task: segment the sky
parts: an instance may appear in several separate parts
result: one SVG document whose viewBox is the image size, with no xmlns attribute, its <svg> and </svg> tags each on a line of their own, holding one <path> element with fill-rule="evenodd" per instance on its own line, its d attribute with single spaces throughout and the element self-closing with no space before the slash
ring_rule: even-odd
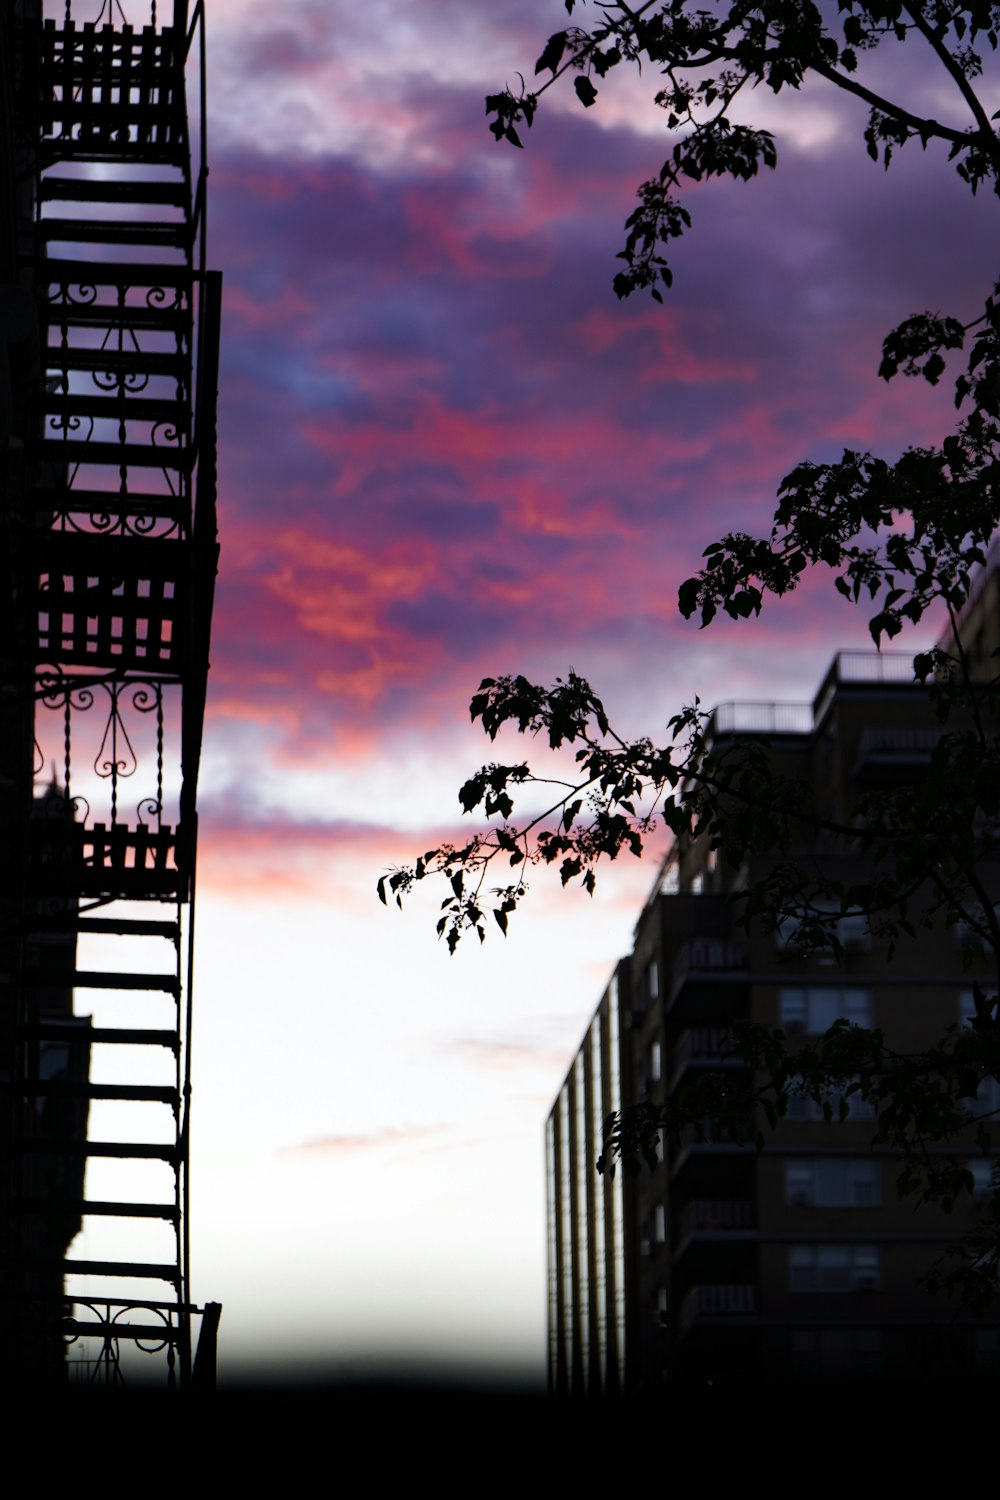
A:
<svg viewBox="0 0 1000 1500">
<path fill-rule="evenodd" d="M 196 1297 L 222 1301 L 222 1378 L 285 1365 L 355 1373 L 408 1363 L 544 1379 L 544 1119 L 656 873 L 655 856 L 606 871 L 592 900 L 540 875 L 509 933 L 450 956 L 434 935 L 440 892 L 423 887 L 401 913 L 376 901 L 378 876 L 464 830 L 456 789 L 493 752 L 469 721 L 468 702 L 482 676 L 514 671 L 544 682 L 571 668 L 589 677 L 624 731 L 656 733 L 691 698 L 810 700 L 835 649 L 869 645 L 865 621 L 819 576 L 753 622 L 699 628 L 677 615 L 676 592 L 710 542 L 732 528 L 767 531 L 779 479 L 797 462 L 873 446 L 888 456 L 945 432 L 949 392 L 876 378 L 882 337 L 908 314 L 926 309 L 972 318 L 995 276 L 996 198 L 971 198 L 939 152 L 910 147 L 888 176 L 864 154 L 864 110 L 824 85 L 790 98 L 754 93 L 745 116 L 776 133 L 779 169 L 752 183 L 691 186 L 685 198 L 694 226 L 671 256 L 676 279 L 663 307 L 610 289 L 637 183 L 657 170 L 669 146 L 651 77 L 611 79 L 592 111 L 553 90 L 518 152 L 489 135 L 482 96 L 530 74 L 546 37 L 566 24 L 561 0 L 366 0 L 209 0 L 209 261 L 225 273 L 218 458 L 221 550 L 202 770 L 194 1071 L 192 1264 Z M 913 106 L 949 119 L 953 108 L 927 60 L 911 42 L 883 65 Z"/>
</svg>

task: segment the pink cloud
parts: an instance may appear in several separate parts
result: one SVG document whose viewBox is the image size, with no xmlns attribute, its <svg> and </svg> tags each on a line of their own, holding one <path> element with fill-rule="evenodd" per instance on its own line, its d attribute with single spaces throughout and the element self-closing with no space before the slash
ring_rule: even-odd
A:
<svg viewBox="0 0 1000 1500">
<path fill-rule="evenodd" d="M 280 1149 L 277 1154 L 282 1157 L 299 1157 L 333 1159 L 349 1159 L 368 1153 L 408 1147 L 415 1144 L 425 1145 L 429 1141 L 437 1141 L 439 1149 L 452 1133 L 452 1128 L 446 1125 L 426 1125 L 403 1127 L 385 1127 L 363 1134 L 335 1134 L 311 1139 Z"/>
<path fill-rule="evenodd" d="M 538 1069 L 551 1076 L 559 1076 L 565 1072 L 572 1058 L 572 1050 L 523 1041 L 489 1041 L 467 1037 L 448 1044 L 447 1051 L 473 1067 L 503 1073 L 513 1073 L 522 1078 L 526 1069 Z"/>
<path fill-rule="evenodd" d="M 317 318 L 317 305 L 299 288 L 283 287 L 276 296 L 263 300 L 255 299 L 238 283 L 227 289 L 225 302 L 227 326 L 234 320 L 250 331 L 266 328 L 286 329 L 304 320 Z"/>
<path fill-rule="evenodd" d="M 791 627 L 796 651 L 864 639 L 864 618 L 838 604 L 822 576 L 745 626 L 721 620 L 703 635 L 676 615 L 676 591 L 709 542 L 731 528 L 767 532 L 779 477 L 802 458 L 834 458 L 844 444 L 892 449 L 946 430 L 948 393 L 876 378 L 880 339 L 895 317 L 952 297 L 963 311 L 993 255 L 968 203 L 917 176 L 868 174 L 853 140 L 827 149 L 817 192 L 814 156 L 788 154 L 778 173 L 741 193 L 721 184 L 694 194 L 695 228 L 677 248 L 675 289 L 665 309 L 614 301 L 608 286 L 633 183 L 660 154 L 658 143 L 572 115 L 551 114 L 521 155 L 502 155 L 487 136 L 476 90 L 443 90 L 411 77 L 394 89 L 392 130 L 420 127 L 422 151 L 377 157 L 348 149 L 279 160 L 248 151 L 225 153 L 213 168 L 215 242 L 225 261 L 228 299 L 221 412 L 222 559 L 213 650 L 208 729 L 229 741 L 257 734 L 270 772 L 377 757 L 386 743 L 442 746 L 455 734 L 480 675 L 517 669 L 546 679 L 571 664 L 631 703 L 666 695 L 696 659 L 698 691 L 713 697 L 713 681 L 764 683 Z M 945 252 L 919 229 L 946 202 L 959 245 Z"/>
</svg>

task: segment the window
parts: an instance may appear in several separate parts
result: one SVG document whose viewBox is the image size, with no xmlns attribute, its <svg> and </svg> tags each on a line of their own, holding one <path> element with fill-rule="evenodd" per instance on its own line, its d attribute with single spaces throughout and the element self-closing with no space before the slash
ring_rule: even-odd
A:
<svg viewBox="0 0 1000 1500">
<path fill-rule="evenodd" d="M 791 1092 L 788 1099 L 787 1118 L 795 1122 L 810 1121 L 818 1122 L 825 1120 L 823 1103 L 807 1095 Z M 873 1103 L 862 1098 L 857 1092 L 849 1096 L 846 1101 L 849 1107 L 849 1118 L 852 1122 L 874 1120 L 876 1113 L 876 1109 Z M 842 1093 L 835 1090 L 828 1095 L 833 1121 L 839 1121 Z"/>
<path fill-rule="evenodd" d="M 864 1289 L 877 1289 L 880 1283 L 880 1256 L 877 1246 L 808 1244 L 791 1246 L 789 1250 L 789 1290 L 793 1292 L 845 1292 Z"/>
<path fill-rule="evenodd" d="M 837 935 L 844 949 L 851 952 L 866 951 L 871 948 L 871 938 L 867 916 L 862 912 L 850 912 L 838 919 L 837 928 Z"/>
<path fill-rule="evenodd" d="M 972 1113 L 978 1116 L 991 1115 L 1000 1110 L 1000 1081 L 992 1077 L 987 1077 L 981 1080 L 976 1095 L 968 1100 L 969 1107 Z"/>
<path fill-rule="evenodd" d="M 877 1289 L 880 1284 L 880 1253 L 878 1247 L 872 1246 L 855 1247 L 853 1264 L 855 1284 L 859 1289 Z"/>
<path fill-rule="evenodd" d="M 657 1203 L 646 1216 L 644 1221 L 640 1247 L 641 1254 L 645 1257 L 652 1256 L 666 1241 L 666 1222 L 665 1207 L 663 1203 Z"/>
<path fill-rule="evenodd" d="M 985 1158 L 978 1158 L 968 1161 L 966 1165 L 974 1180 L 973 1204 L 981 1207 L 992 1195 L 994 1188 L 994 1173 L 998 1164 L 996 1160 Z"/>
<path fill-rule="evenodd" d="M 657 1039 L 650 1043 L 647 1053 L 647 1085 L 658 1083 L 662 1077 L 662 1051 L 661 1042 Z"/>
<path fill-rule="evenodd" d="M 798 918 L 791 916 L 781 918 L 774 932 L 775 947 L 782 951 L 793 946 L 793 940 L 801 924 Z"/>
<path fill-rule="evenodd" d="M 791 1206 L 861 1207 L 878 1205 L 880 1201 L 880 1176 L 877 1163 L 870 1158 L 831 1158 L 795 1159 L 786 1161 L 786 1202 Z"/>
<path fill-rule="evenodd" d="M 645 971 L 644 984 L 645 999 L 656 1000 L 659 995 L 659 973 L 657 960 L 653 957 L 648 964 Z"/>
<path fill-rule="evenodd" d="M 986 911 L 981 906 L 970 908 L 971 922 L 960 918 L 953 926 L 957 945 L 960 950 L 979 954 L 988 952 L 990 945 L 987 939 L 988 930 Z M 993 915 L 1000 918 L 1000 904 L 993 906 Z"/>
<path fill-rule="evenodd" d="M 959 1023 L 963 1029 L 974 1026 L 977 1014 L 974 991 L 970 988 L 961 992 L 959 998 Z M 997 1013 L 994 1012 L 994 1019 Z"/>
<path fill-rule="evenodd" d="M 864 911 L 854 910 L 837 916 L 836 921 L 825 925 L 827 931 L 834 933 L 844 949 L 850 952 L 868 951 L 872 945 L 868 918 Z M 804 925 L 816 922 L 823 916 L 832 916 L 840 908 L 831 902 L 816 901 L 815 912 L 820 915 L 810 918 L 809 914 L 783 916 L 775 931 L 775 945 L 780 950 L 799 947 L 795 938 Z M 831 961 L 830 944 L 815 948 L 810 948 L 802 951 L 815 953 L 823 962 Z"/>
<path fill-rule="evenodd" d="M 860 1026 L 868 1026 L 871 1022 L 870 992 L 862 989 L 825 986 L 802 988 L 784 988 L 779 991 L 779 1006 L 780 1024 L 788 1034 L 823 1034 L 840 1018 Z"/>
</svg>

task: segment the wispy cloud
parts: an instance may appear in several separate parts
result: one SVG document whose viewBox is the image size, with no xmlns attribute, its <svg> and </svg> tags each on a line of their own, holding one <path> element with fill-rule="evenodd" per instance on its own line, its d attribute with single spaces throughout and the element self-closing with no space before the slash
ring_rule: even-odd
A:
<svg viewBox="0 0 1000 1500">
<path fill-rule="evenodd" d="M 522 1079 L 528 1071 L 541 1071 L 550 1077 L 562 1075 L 574 1055 L 570 1049 L 523 1040 L 463 1038 L 446 1045 L 445 1052 L 474 1068 L 495 1072 L 516 1074 Z"/>
<path fill-rule="evenodd" d="M 429 1141 L 444 1144 L 453 1133 L 453 1127 L 442 1124 L 417 1126 L 385 1126 L 363 1134 L 332 1134 L 314 1138 L 280 1148 L 278 1155 L 284 1157 L 320 1157 L 332 1159 L 348 1159 L 361 1155 L 417 1146 L 425 1147 Z"/>
</svg>

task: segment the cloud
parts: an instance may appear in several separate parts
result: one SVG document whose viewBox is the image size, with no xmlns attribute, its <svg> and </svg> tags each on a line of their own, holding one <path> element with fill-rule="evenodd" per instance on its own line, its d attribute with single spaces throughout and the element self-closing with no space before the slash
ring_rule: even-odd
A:
<svg viewBox="0 0 1000 1500">
<path fill-rule="evenodd" d="M 437 1149 L 446 1149 L 445 1143 L 453 1133 L 453 1127 L 442 1124 L 435 1125 L 385 1126 L 362 1134 L 330 1134 L 280 1148 L 277 1154 L 282 1157 L 303 1157 L 333 1159 L 349 1159 L 370 1153 L 424 1145 L 431 1140 L 438 1143 Z"/>
<path fill-rule="evenodd" d="M 258 794 L 278 779 L 393 760 L 404 778 L 419 746 L 431 754 L 460 742 L 468 699 L 482 675 L 517 669 L 545 681 L 570 666 L 591 676 L 613 710 L 661 721 L 690 696 L 770 696 L 779 652 L 785 687 L 807 697 L 832 643 L 862 644 L 865 622 L 817 578 L 748 625 L 717 621 L 705 636 L 676 615 L 676 591 L 710 542 L 729 529 L 768 532 L 779 479 L 801 459 L 830 460 L 847 445 L 893 452 L 940 435 L 953 420 L 948 390 L 876 379 L 881 339 L 891 324 L 924 305 L 971 316 L 995 269 L 984 213 L 933 155 L 906 154 L 888 176 L 865 159 L 858 120 L 839 103 L 841 130 L 819 128 L 832 106 L 817 94 L 801 102 L 812 123 L 784 139 L 780 170 L 748 185 L 695 184 L 685 197 L 695 222 L 672 256 L 677 279 L 665 309 L 613 299 L 609 284 L 636 182 L 656 169 L 662 150 L 624 105 L 595 121 L 572 108 L 545 111 L 523 154 L 496 149 L 482 122 L 481 86 L 503 45 L 522 58 L 537 41 L 534 8 L 517 4 L 472 27 L 465 6 L 395 8 L 391 39 L 379 35 L 374 8 L 335 33 L 325 5 L 223 7 L 218 56 L 232 86 L 267 63 L 269 109 L 300 94 L 323 128 L 292 150 L 285 135 L 236 130 L 236 97 L 222 88 L 229 123 L 213 153 L 212 252 L 226 274 L 220 465 L 222 544 L 207 739 Z M 372 122 L 390 94 L 384 128 Z"/>
<path fill-rule="evenodd" d="M 522 1079 L 526 1072 L 538 1070 L 549 1076 L 563 1074 L 574 1056 L 571 1049 L 529 1041 L 512 1039 L 490 1040 L 471 1038 L 463 1038 L 447 1044 L 446 1051 L 461 1062 L 474 1068 L 494 1072 L 513 1074 Z"/>
</svg>

